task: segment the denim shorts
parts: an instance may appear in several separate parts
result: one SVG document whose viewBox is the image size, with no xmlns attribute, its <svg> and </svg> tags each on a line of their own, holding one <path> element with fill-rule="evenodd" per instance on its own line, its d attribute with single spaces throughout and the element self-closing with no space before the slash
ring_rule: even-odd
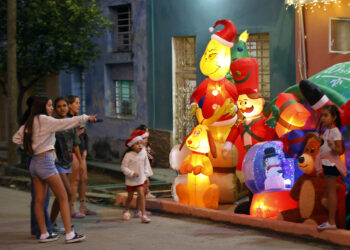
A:
<svg viewBox="0 0 350 250">
<path fill-rule="evenodd" d="M 67 168 L 63 168 L 62 166 L 57 163 L 55 163 L 56 169 L 57 169 L 59 174 L 68 174 L 72 173 L 72 167 Z"/>
<path fill-rule="evenodd" d="M 327 177 L 333 177 L 335 178 L 340 175 L 340 174 L 339 170 L 335 167 L 337 166 L 330 166 L 322 165 L 322 166 L 324 170 L 324 175 Z"/>
<path fill-rule="evenodd" d="M 45 152 L 43 156 L 35 155 L 32 157 L 29 168 L 29 171 L 32 177 L 37 177 L 41 179 L 46 179 L 49 177 L 58 173 L 57 168 L 56 170 L 54 155 L 52 152 Z"/>
</svg>

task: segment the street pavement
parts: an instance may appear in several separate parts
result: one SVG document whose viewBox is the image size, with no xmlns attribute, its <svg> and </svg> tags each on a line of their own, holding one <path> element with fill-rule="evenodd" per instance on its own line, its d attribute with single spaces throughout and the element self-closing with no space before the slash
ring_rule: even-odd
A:
<svg viewBox="0 0 350 250">
<path fill-rule="evenodd" d="M 98 216 L 89 216 L 84 219 L 73 219 L 73 223 L 77 232 L 87 235 L 86 241 L 81 243 L 65 244 L 63 235 L 57 242 L 44 243 L 40 244 L 30 236 L 30 222 L 29 215 L 30 193 L 3 187 L 0 187 L 0 249 L 124 249 L 158 249 L 163 250 L 182 249 L 186 250 L 205 249 L 249 249 L 297 249 L 301 250 L 328 249 L 347 249 L 317 241 L 307 240 L 275 233 L 268 230 L 258 230 L 246 227 L 232 225 L 178 215 L 162 213 L 154 213 L 151 217 L 153 221 L 149 224 L 142 224 L 139 219 L 132 219 L 128 221 L 121 220 L 122 208 L 114 206 L 98 206 L 94 204 L 89 204 L 89 208 L 98 211 Z"/>
</svg>

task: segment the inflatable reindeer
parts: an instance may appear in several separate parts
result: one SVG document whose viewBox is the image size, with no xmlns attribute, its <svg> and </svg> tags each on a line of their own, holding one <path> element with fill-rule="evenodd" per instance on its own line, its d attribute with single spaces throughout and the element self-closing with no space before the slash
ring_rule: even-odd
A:
<svg viewBox="0 0 350 250">
<path fill-rule="evenodd" d="M 182 144 L 180 150 L 186 142 L 187 147 L 191 150 L 191 154 L 189 154 L 181 164 L 180 169 L 181 174 L 187 174 L 187 185 L 183 183 L 177 185 L 176 192 L 180 203 L 203 207 L 216 209 L 218 208 L 219 194 L 218 186 L 210 183 L 209 177 L 213 172 L 213 167 L 210 160 L 207 155 L 210 151 L 213 157 L 216 157 L 216 149 L 214 141 L 210 132 L 206 125 L 197 125 L 187 137 Z"/>
</svg>

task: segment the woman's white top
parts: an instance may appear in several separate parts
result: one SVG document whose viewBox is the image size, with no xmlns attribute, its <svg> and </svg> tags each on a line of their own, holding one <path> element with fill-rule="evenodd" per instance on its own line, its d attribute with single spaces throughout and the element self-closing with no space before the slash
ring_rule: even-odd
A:
<svg viewBox="0 0 350 250">
<path fill-rule="evenodd" d="M 143 184 L 146 180 L 149 175 L 149 166 L 150 164 L 146 154 L 142 153 L 142 150 L 138 153 L 134 152 L 135 151 L 131 151 L 126 153 L 122 161 L 121 168 L 121 169 L 125 176 L 125 184 L 128 186 L 137 186 Z M 140 176 L 136 177 L 133 177 L 134 172 L 135 173 L 136 173 Z"/>
<path fill-rule="evenodd" d="M 33 123 L 32 146 L 34 155 L 54 149 L 55 141 L 56 141 L 55 134 L 56 131 L 60 131 L 77 127 L 79 124 L 87 122 L 90 116 L 85 115 L 75 116 L 71 118 L 60 119 L 56 119 L 52 117 L 45 115 L 37 115 L 34 119 Z M 24 131 L 24 124 L 19 129 L 13 136 L 12 141 L 17 144 L 23 145 Z"/>
<path fill-rule="evenodd" d="M 324 142 L 321 146 L 320 149 L 319 153 L 321 154 L 323 153 L 332 151 L 330 147 L 328 145 L 327 140 L 338 141 L 338 140 L 342 140 L 342 136 L 341 133 L 337 127 L 335 127 L 331 129 L 326 129 L 324 133 L 322 138 Z M 321 159 L 321 161 L 322 165 L 331 166 L 335 166 L 335 164 L 327 159 Z"/>
</svg>

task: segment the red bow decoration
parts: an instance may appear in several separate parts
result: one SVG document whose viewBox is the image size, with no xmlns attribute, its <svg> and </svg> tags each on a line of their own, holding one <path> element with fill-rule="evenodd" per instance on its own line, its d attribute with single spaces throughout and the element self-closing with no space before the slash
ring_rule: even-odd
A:
<svg viewBox="0 0 350 250">
<path fill-rule="evenodd" d="M 296 158 L 296 156 L 292 151 L 289 146 L 297 143 L 300 143 L 305 141 L 305 139 L 304 137 L 300 137 L 292 139 L 288 139 L 288 135 L 284 136 L 283 135 L 280 139 L 283 144 L 283 151 L 284 153 L 288 152 L 293 158 Z"/>
<path fill-rule="evenodd" d="M 289 145 L 288 142 L 288 135 L 286 136 L 282 136 L 280 139 L 280 140 L 283 144 L 283 152 L 285 153 L 289 151 L 290 151 Z"/>
</svg>

